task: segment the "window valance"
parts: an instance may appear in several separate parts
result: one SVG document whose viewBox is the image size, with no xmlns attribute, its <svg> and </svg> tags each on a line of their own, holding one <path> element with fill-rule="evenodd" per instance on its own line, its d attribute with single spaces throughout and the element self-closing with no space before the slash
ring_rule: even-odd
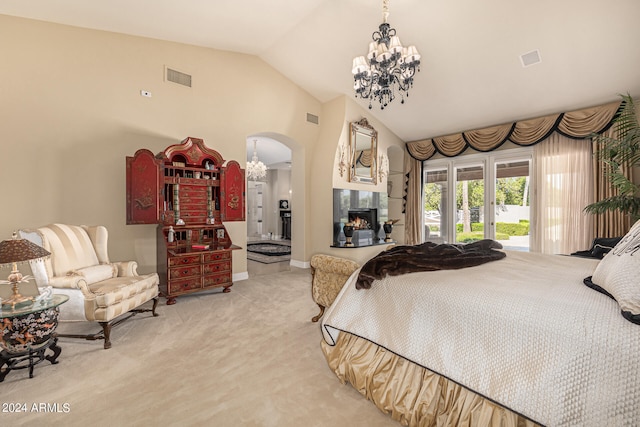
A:
<svg viewBox="0 0 640 427">
<path fill-rule="evenodd" d="M 594 133 L 599 133 L 609 129 L 622 101 L 616 101 L 608 104 L 570 112 L 561 113 L 475 130 L 467 131 L 451 135 L 410 142 L 406 144 L 408 152 L 416 159 L 423 161 L 428 159 L 437 153 L 450 157 L 459 155 L 469 147 L 484 152 L 495 150 L 507 141 L 523 146 L 528 146 L 536 144 L 546 139 L 554 132 L 558 133 L 570 138 L 583 139 Z"/>
</svg>

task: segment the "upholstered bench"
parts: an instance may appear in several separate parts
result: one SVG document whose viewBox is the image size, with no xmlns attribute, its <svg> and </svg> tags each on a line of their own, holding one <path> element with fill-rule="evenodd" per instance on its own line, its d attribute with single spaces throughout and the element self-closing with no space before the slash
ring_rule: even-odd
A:
<svg viewBox="0 0 640 427">
<path fill-rule="evenodd" d="M 111 348 L 110 333 L 112 327 L 138 312 L 151 311 L 155 317 L 159 290 L 159 278 L 157 273 L 138 275 L 136 261 L 110 262 L 107 250 L 108 232 L 104 226 L 82 226 L 58 224 L 53 224 L 33 230 L 20 230 L 20 235 L 51 252 L 51 256 L 45 260 L 31 262 L 31 268 L 38 287 L 53 286 L 54 292 L 69 295 L 69 301 L 60 308 L 60 321 L 97 321 L 102 327 L 102 331 L 91 335 L 81 335 L 59 334 L 63 336 L 90 339 L 104 339 L 104 349 Z M 138 307 L 153 299 L 153 308 L 143 310 Z"/>
<path fill-rule="evenodd" d="M 323 315 L 326 307 L 331 305 L 346 282 L 353 272 L 360 267 L 356 262 L 347 259 L 321 254 L 317 254 L 312 256 L 310 263 L 312 271 L 312 297 L 321 310 L 320 313 L 312 318 L 312 322 L 317 322 Z"/>
</svg>

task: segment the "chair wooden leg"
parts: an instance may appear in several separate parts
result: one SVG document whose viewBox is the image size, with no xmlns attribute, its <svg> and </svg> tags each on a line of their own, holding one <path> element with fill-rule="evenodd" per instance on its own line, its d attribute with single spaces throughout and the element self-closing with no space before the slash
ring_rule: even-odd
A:
<svg viewBox="0 0 640 427">
<path fill-rule="evenodd" d="M 156 312 L 156 308 L 158 304 L 159 300 L 159 297 L 157 297 L 153 299 L 154 303 L 153 301 L 152 313 L 154 317 L 156 317 L 160 315 L 157 313 Z"/>
<path fill-rule="evenodd" d="M 129 319 L 139 313 L 152 311 L 154 317 L 160 316 L 155 311 L 159 302 L 159 297 L 155 297 L 152 309 L 134 309 L 125 314 L 124 314 L 117 319 L 110 322 L 97 322 L 102 326 L 102 331 L 94 334 L 83 335 L 73 334 L 57 334 L 58 337 L 79 338 L 89 340 L 95 340 L 104 339 L 104 349 L 109 349 L 112 345 L 110 339 L 110 333 L 112 328 Z"/>
<path fill-rule="evenodd" d="M 111 328 L 111 324 L 108 322 L 99 322 L 103 329 L 104 339 L 105 341 L 104 345 L 104 349 L 108 349 L 111 348 L 110 334 Z"/>
<path fill-rule="evenodd" d="M 317 304 L 319 307 L 321 311 L 320 312 L 318 315 L 312 318 L 312 322 L 316 322 L 323 316 L 325 309 L 325 307 L 319 304 Z"/>
</svg>

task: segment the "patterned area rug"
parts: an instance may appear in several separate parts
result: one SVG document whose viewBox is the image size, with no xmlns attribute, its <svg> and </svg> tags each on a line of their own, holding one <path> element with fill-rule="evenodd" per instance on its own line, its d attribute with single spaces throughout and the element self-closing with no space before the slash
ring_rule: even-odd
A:
<svg viewBox="0 0 640 427">
<path fill-rule="evenodd" d="M 247 243 L 247 259 L 266 264 L 288 261 L 290 261 L 291 248 L 289 244 L 285 243 L 279 243 L 271 241 L 267 242 Z"/>
</svg>

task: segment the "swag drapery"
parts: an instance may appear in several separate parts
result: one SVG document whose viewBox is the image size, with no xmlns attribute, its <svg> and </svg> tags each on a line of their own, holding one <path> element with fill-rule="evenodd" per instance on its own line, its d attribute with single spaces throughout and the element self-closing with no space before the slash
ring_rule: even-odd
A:
<svg viewBox="0 0 640 427">
<path fill-rule="evenodd" d="M 508 141 L 520 146 L 531 146 L 546 140 L 554 132 L 566 137 L 591 143 L 590 134 L 609 131 L 613 120 L 620 106 L 620 100 L 604 105 L 505 124 L 433 138 L 405 143 L 409 157 L 405 162 L 406 185 L 405 189 L 406 207 L 405 244 L 414 244 L 421 243 L 421 235 L 419 216 L 422 212 L 420 200 L 422 181 L 422 162 L 439 153 L 447 157 L 453 157 L 463 153 L 468 147 L 483 152 L 495 150 Z M 624 229 L 626 220 L 623 215 L 616 212 L 600 216 L 594 222 L 594 235 L 601 237 L 618 235 L 619 231 Z M 607 180 L 603 176 L 603 167 L 594 159 L 595 184 L 594 200 L 602 199 L 611 187 L 601 184 Z M 409 213 L 415 211 L 414 215 Z"/>
</svg>

